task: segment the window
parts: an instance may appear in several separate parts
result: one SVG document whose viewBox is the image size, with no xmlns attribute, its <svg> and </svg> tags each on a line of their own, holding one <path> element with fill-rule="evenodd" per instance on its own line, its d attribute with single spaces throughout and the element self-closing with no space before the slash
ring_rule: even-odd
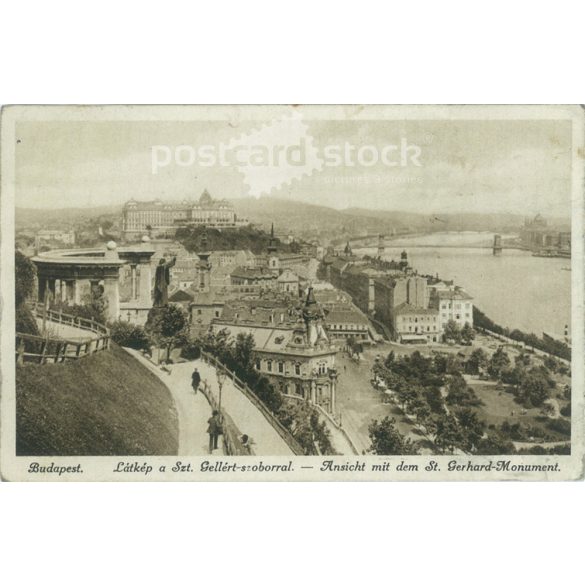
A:
<svg viewBox="0 0 585 585">
<path fill-rule="evenodd" d="M 327 370 L 326 363 L 324 362 L 320 362 L 318 365 L 318 372 L 320 375 L 325 374 Z"/>
<path fill-rule="evenodd" d="M 284 374 L 284 362 L 280 361 L 278 363 L 278 372 L 282 374 L 283 372 Z"/>
<path fill-rule="evenodd" d="M 268 372 L 272 372 L 272 360 L 267 360 L 267 370 Z"/>
<path fill-rule="evenodd" d="M 220 315 L 220 314 L 219 310 L 216 310 L 215 313 L 215 317 L 219 317 Z"/>
<path fill-rule="evenodd" d="M 202 313 L 202 309 L 197 309 L 197 315 L 201 315 Z"/>
<path fill-rule="evenodd" d="M 294 369 L 295 375 L 300 376 L 301 374 L 301 365 L 297 363 L 296 365 L 295 363 Z"/>
<path fill-rule="evenodd" d="M 260 359 L 256 359 L 255 362 L 255 366 L 257 370 L 261 370 L 261 361 Z"/>
</svg>

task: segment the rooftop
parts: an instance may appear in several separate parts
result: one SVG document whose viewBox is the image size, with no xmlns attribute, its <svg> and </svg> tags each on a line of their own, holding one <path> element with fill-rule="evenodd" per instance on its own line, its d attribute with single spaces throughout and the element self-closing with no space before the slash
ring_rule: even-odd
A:
<svg viewBox="0 0 585 585">
<path fill-rule="evenodd" d="M 456 287 L 452 289 L 442 290 L 435 290 L 432 294 L 436 295 L 439 299 L 452 300 L 471 300 L 474 298 L 465 291 L 465 290 L 459 287 Z"/>
<path fill-rule="evenodd" d="M 415 315 L 434 315 L 439 314 L 437 310 L 433 308 L 426 308 L 413 305 L 407 303 L 403 303 L 394 308 L 394 315 L 406 315 L 410 314 Z"/>
</svg>

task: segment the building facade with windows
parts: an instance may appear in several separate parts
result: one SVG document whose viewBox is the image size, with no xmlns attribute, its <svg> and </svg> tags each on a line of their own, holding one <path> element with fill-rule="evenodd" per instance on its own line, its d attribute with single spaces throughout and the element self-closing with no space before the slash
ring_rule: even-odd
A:
<svg viewBox="0 0 585 585">
<path fill-rule="evenodd" d="M 443 283 L 438 284 L 430 287 L 431 291 L 431 304 L 438 313 L 438 321 L 440 330 L 443 331 L 447 323 L 451 320 L 455 322 L 458 326 L 463 327 L 466 323 L 473 328 L 473 297 L 460 287 Z"/>
<path fill-rule="evenodd" d="M 394 308 L 393 315 L 392 327 L 398 341 L 402 343 L 425 343 L 440 342 L 442 333 L 439 322 L 438 314 L 435 309 L 411 305 L 408 303 L 403 303 Z"/>
<path fill-rule="evenodd" d="M 225 199 L 216 200 L 205 190 L 197 202 L 190 201 L 186 199 L 181 202 L 164 202 L 159 199 L 143 202 L 132 199 L 124 205 L 122 216 L 122 229 L 124 238 L 129 240 L 138 239 L 145 234 L 151 237 L 173 237 L 179 227 L 203 226 L 220 229 L 243 227 L 249 225 L 248 221 L 238 217 L 232 204 Z"/>
<path fill-rule="evenodd" d="M 295 398 L 307 400 L 319 406 L 329 413 L 335 413 L 337 374 L 335 363 L 337 349 L 330 341 L 324 328 L 324 312 L 316 301 L 310 288 L 302 305 L 291 306 L 290 299 L 268 301 L 264 299 L 253 301 L 230 303 L 224 306 L 222 318 L 213 320 L 212 329 L 216 332 L 226 330 L 233 339 L 240 333 L 253 335 L 254 341 L 253 355 L 255 368 L 268 377 L 272 384 L 284 394 Z"/>
</svg>

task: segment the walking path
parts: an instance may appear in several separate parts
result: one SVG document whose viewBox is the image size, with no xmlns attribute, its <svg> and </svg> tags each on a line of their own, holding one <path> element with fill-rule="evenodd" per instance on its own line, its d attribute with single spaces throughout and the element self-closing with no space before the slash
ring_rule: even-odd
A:
<svg viewBox="0 0 585 585">
<path fill-rule="evenodd" d="M 280 455 L 291 456 L 293 452 L 284 440 L 256 406 L 238 389 L 230 378 L 226 377 L 222 390 L 221 406 L 228 413 L 241 433 L 249 435 L 254 442 L 253 448 L 255 455 Z M 216 370 L 212 365 L 205 363 L 201 360 L 197 360 L 188 364 L 189 372 L 196 366 L 199 370 L 202 380 L 208 382 L 211 392 L 219 399 L 219 388 L 216 375 Z M 178 364 L 171 367 L 178 368 L 184 364 Z"/>
<path fill-rule="evenodd" d="M 209 437 L 206 431 L 208 426 L 207 422 L 211 415 L 211 408 L 202 392 L 195 394 L 191 386 L 191 375 L 194 367 L 193 363 L 182 363 L 169 366 L 170 374 L 161 370 L 136 350 L 123 348 L 153 372 L 168 388 L 174 400 L 178 416 L 179 436 L 179 455 L 209 455 L 208 447 L 209 443 Z M 213 451 L 213 455 L 223 455 L 220 436 L 219 448 Z"/>
<path fill-rule="evenodd" d="M 66 324 L 61 324 L 51 321 L 46 321 L 46 327 L 49 333 L 50 334 L 63 339 L 79 341 L 94 339 L 98 337 L 98 333 L 87 329 L 83 329 Z M 42 319 L 36 319 L 39 330 L 40 332 L 42 328 Z"/>
</svg>

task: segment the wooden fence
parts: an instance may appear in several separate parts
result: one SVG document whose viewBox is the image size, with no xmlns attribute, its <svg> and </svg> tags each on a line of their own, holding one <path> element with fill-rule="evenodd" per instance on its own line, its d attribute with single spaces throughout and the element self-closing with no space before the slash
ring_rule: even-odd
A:
<svg viewBox="0 0 585 585">
<path fill-rule="evenodd" d="M 82 340 L 74 340 L 52 336 L 38 336 L 16 332 L 16 341 L 15 350 L 17 363 L 21 364 L 28 363 L 44 364 L 49 363 L 59 363 L 73 359 L 77 359 L 110 348 L 110 332 L 107 327 L 95 321 L 48 309 L 45 314 L 45 308 L 35 302 L 32 306 L 32 311 L 35 316 L 57 324 L 66 325 L 91 332 L 92 336 Z"/>
</svg>

